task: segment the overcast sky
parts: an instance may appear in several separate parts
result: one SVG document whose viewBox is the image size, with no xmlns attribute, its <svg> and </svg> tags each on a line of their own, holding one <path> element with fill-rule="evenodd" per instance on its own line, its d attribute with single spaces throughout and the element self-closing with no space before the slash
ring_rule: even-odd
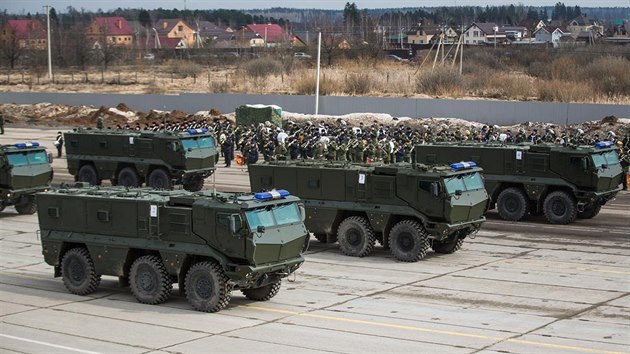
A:
<svg viewBox="0 0 630 354">
<path fill-rule="evenodd" d="M 0 0 L 0 8 L 14 14 L 43 12 L 42 5 L 51 5 L 59 12 L 64 12 L 69 5 L 79 10 L 82 8 L 86 10 L 94 11 L 100 8 L 105 11 L 119 8 L 139 8 L 152 9 L 160 7 L 170 9 L 175 8 L 186 9 L 246 9 L 280 7 L 334 9 L 343 9 L 346 2 L 354 2 L 358 8 L 383 8 L 449 6 L 470 6 L 505 5 L 522 3 L 527 6 L 553 6 L 558 0 L 539 0 L 517 1 L 495 0 L 366 0 L 322 0 L 318 1 L 274 0 L 151 0 L 84 0 L 80 1 L 74 0 Z M 565 1 L 561 0 L 566 6 L 597 7 L 630 7 L 630 0 L 583 0 Z"/>
</svg>

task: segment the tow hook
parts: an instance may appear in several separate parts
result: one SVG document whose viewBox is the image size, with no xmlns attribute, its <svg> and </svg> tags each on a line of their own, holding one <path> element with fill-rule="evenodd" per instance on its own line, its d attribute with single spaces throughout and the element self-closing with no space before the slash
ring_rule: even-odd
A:
<svg viewBox="0 0 630 354">
<path fill-rule="evenodd" d="M 577 211 L 579 212 L 583 212 L 585 208 L 585 203 L 578 203 L 577 206 Z"/>
</svg>

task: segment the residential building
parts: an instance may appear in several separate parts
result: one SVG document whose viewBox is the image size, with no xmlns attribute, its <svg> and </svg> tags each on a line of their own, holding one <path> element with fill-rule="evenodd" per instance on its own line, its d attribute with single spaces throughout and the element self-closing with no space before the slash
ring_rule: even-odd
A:
<svg viewBox="0 0 630 354">
<path fill-rule="evenodd" d="M 568 31 L 576 38 L 580 36 L 580 33 L 585 32 L 592 32 L 594 36 L 586 35 L 582 36 L 599 37 L 604 36 L 604 28 L 602 24 L 598 21 L 585 15 L 580 15 L 568 23 L 567 27 Z"/>
<path fill-rule="evenodd" d="M 549 27 L 544 27 L 537 30 L 534 35 L 536 42 L 551 43 L 554 47 L 558 47 L 560 45 L 562 37 L 572 37 L 568 31 L 565 27 L 561 27 L 547 26 Z"/>
<path fill-rule="evenodd" d="M 453 43 L 457 41 L 458 35 L 454 29 L 450 27 L 445 27 L 437 25 L 423 25 L 419 24 L 418 27 L 413 30 L 406 33 L 406 44 L 426 44 L 434 42 L 437 42 L 443 31 L 444 33 L 444 43 Z"/>
<path fill-rule="evenodd" d="M 464 32 L 464 44 L 482 44 L 503 43 L 506 39 L 506 35 L 497 24 L 493 23 L 472 23 Z"/>
<path fill-rule="evenodd" d="M 251 40 L 251 46 L 261 46 L 272 47 L 285 45 L 290 46 L 294 45 L 295 36 L 288 34 L 279 24 L 251 24 L 246 26 L 246 31 L 254 32 L 257 36 Z"/>
<path fill-rule="evenodd" d="M 197 38 L 197 32 L 182 19 L 160 19 L 155 22 L 154 27 L 155 31 L 160 39 L 160 44 L 164 38 L 177 39 L 181 39 L 185 43 L 186 47 L 191 48 L 196 46 Z"/>
<path fill-rule="evenodd" d="M 502 26 L 499 30 L 499 32 L 505 33 L 506 38 L 512 41 L 521 41 L 521 40 L 529 37 L 529 31 L 527 27 L 521 26 Z"/>
<path fill-rule="evenodd" d="M 86 35 L 87 39 L 95 45 L 92 46 L 100 46 L 106 43 L 111 46 L 130 47 L 133 45 L 133 32 L 127 21 L 122 17 L 96 17 L 89 25 Z"/>
<path fill-rule="evenodd" d="M 210 45 L 215 46 L 221 46 L 220 43 L 225 43 L 230 42 L 233 38 L 234 34 L 234 30 L 232 28 L 225 26 L 219 26 L 211 22 L 207 21 L 200 21 L 196 24 L 195 29 L 197 33 L 199 41 L 197 46 L 206 46 Z"/>
<path fill-rule="evenodd" d="M 11 46 L 13 42 L 18 48 L 27 49 L 35 49 L 39 50 L 47 48 L 47 35 L 46 31 L 39 20 L 35 19 L 24 19 L 20 20 L 8 20 L 2 28 L 0 38 L 1 47 Z"/>
</svg>

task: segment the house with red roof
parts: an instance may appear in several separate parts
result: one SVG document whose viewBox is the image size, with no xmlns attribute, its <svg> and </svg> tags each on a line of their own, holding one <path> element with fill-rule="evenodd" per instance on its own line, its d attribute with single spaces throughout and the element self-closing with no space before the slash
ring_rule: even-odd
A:
<svg viewBox="0 0 630 354">
<path fill-rule="evenodd" d="M 96 17 L 89 25 L 86 35 L 87 39 L 95 45 L 102 45 L 105 43 L 112 46 L 127 47 L 131 47 L 133 44 L 133 32 L 127 21 L 122 17 Z"/>
<path fill-rule="evenodd" d="M 263 46 L 272 47 L 285 45 L 292 46 L 299 43 L 294 42 L 297 41 L 302 41 L 288 33 L 278 24 L 251 24 L 245 26 L 244 31 L 251 32 L 257 35 L 250 40 L 250 46 Z"/>
<path fill-rule="evenodd" d="M 2 47 L 11 46 L 13 42 L 18 48 L 27 49 L 33 49 L 42 50 L 47 48 L 47 34 L 45 29 L 40 21 L 36 19 L 22 19 L 18 20 L 8 20 L 2 28 L 2 32 L 0 34 L 0 41 Z"/>
<path fill-rule="evenodd" d="M 164 47 L 164 43 L 176 43 L 183 42 L 187 48 L 193 48 L 197 46 L 197 32 L 182 19 L 161 19 L 157 20 L 154 26 L 155 31 L 157 34 L 160 40 L 160 42 Z"/>
</svg>

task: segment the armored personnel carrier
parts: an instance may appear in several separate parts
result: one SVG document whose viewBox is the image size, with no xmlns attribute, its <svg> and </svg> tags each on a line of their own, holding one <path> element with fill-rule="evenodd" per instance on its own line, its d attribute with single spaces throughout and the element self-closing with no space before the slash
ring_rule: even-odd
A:
<svg viewBox="0 0 630 354">
<path fill-rule="evenodd" d="M 569 224 L 577 218 L 591 218 L 597 215 L 604 204 L 615 196 L 620 189 L 622 170 L 617 153 L 611 142 L 601 142 L 591 146 L 564 146 L 552 144 L 528 145 L 502 145 L 478 143 L 416 145 L 415 149 L 417 161 L 424 163 L 445 163 L 459 161 L 463 159 L 473 161 L 484 169 L 485 185 L 491 198 L 491 208 L 497 208 L 499 215 L 506 220 L 517 221 L 523 219 L 528 213 L 544 215 L 551 224 Z"/>
<path fill-rule="evenodd" d="M 40 146 L 37 142 L 25 142 L 13 144 L 0 145 L 0 212 L 7 206 L 14 205 L 18 213 L 23 214 L 32 214 L 36 212 L 35 193 L 47 190 L 53 177 L 53 171 L 50 163 L 52 160 L 52 155 L 47 153 L 44 147 Z"/>
<path fill-rule="evenodd" d="M 111 180 L 112 184 L 133 187 L 141 186 L 143 182 L 154 189 L 171 189 L 176 184 L 182 184 L 187 191 L 198 191 L 203 187 L 204 179 L 213 173 L 218 156 L 215 137 L 206 129 L 189 129 L 183 132 L 163 131 L 158 132 L 148 131 L 98 129 L 80 129 L 76 131 L 64 133 L 68 170 L 74 176 L 76 181 L 88 182 L 93 185 L 100 185 L 102 180 Z"/>
<path fill-rule="evenodd" d="M 400 261 L 414 262 L 424 258 L 430 246 L 437 253 L 453 253 L 459 249 L 467 236 L 477 231 L 485 219 L 483 215 L 488 204 L 488 196 L 484 188 L 480 169 L 471 164 L 463 163 L 450 165 L 432 166 L 404 164 L 375 166 L 323 161 L 279 161 L 262 164 L 248 165 L 249 175 L 252 190 L 283 188 L 300 197 L 305 204 L 307 213 L 306 226 L 320 242 L 338 242 L 343 253 L 350 256 L 365 257 L 372 252 L 376 241 L 389 248 L 393 256 Z"/>
<path fill-rule="evenodd" d="M 87 183 L 80 184 L 38 194 L 38 214 L 43 252 L 46 263 L 53 266 L 55 277 L 61 276 L 66 287 L 71 293 L 82 295 L 90 294 L 97 289 L 102 275 L 117 276 L 123 284 L 128 283 L 134 296 L 141 303 L 158 304 L 167 300 L 171 293 L 172 285 L 175 281 L 194 309 L 206 312 L 216 312 L 224 308 L 230 300 L 232 290 L 240 290 L 248 299 L 264 301 L 272 298 L 280 289 L 281 279 L 293 273 L 303 262 L 302 252 L 307 249 L 309 235 L 303 223 L 304 209 L 297 198 L 284 191 L 274 191 L 249 195 L 205 192 L 169 191 L 115 187 L 89 187 Z"/>
</svg>

